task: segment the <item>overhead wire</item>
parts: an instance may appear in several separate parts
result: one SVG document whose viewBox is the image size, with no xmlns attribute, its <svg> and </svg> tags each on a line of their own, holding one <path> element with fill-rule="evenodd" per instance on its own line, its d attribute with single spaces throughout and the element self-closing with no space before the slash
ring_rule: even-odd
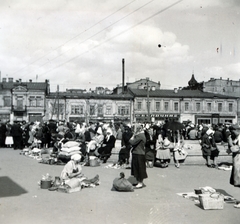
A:
<svg viewBox="0 0 240 224">
<path fill-rule="evenodd" d="M 107 39 L 101 43 L 78 55 L 68 60 L 63 63 L 62 63 L 47 71 L 39 74 L 42 75 L 43 75 L 48 73 L 64 65 L 65 64 L 69 63 L 70 61 L 74 60 L 79 57 L 88 52 L 92 51 L 92 50 L 97 48 L 109 41 L 125 33 L 139 25 L 154 17 L 163 12 L 169 9 L 183 1 L 184 0 L 179 0 L 163 9 L 157 12 L 143 20 L 142 20 L 136 24 L 121 32 Z M 101 32 L 100 30 L 99 32 Z"/>
<path fill-rule="evenodd" d="M 141 9 L 149 4 L 155 0 L 152 0 L 150 1 L 138 8 L 133 11 L 125 16 L 121 18 L 115 22 L 101 30 L 84 40 L 77 44 L 78 45 L 80 45 L 92 38 L 96 36 L 109 28 L 114 25 L 131 15 L 137 11 Z M 67 52 L 73 49 L 75 47 L 72 47 L 72 48 L 65 51 L 61 54 L 60 54 L 54 58 L 46 62 L 40 66 L 39 67 L 39 68 L 53 61 L 61 56 Z M 85 53 L 89 52 L 87 51 L 85 52 L 83 53 Z"/>
<path fill-rule="evenodd" d="M 30 63 L 22 68 L 12 73 L 12 75 L 16 74 L 17 72 L 21 71 L 26 68 L 43 58 L 47 56 L 54 51 L 60 48 L 66 44 L 80 36 L 84 33 L 88 31 L 105 20 L 109 18 L 118 12 L 125 8 L 137 0 L 134 0 L 120 8 L 107 16 L 102 19 L 88 28 L 83 31 L 75 36 L 66 41 L 62 44 L 50 51 L 46 54 L 38 58 L 34 61 Z"/>
</svg>

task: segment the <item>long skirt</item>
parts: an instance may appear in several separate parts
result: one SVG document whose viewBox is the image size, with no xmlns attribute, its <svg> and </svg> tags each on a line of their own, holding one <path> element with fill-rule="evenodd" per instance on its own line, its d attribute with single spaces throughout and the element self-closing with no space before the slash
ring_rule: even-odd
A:
<svg viewBox="0 0 240 224">
<path fill-rule="evenodd" d="M 147 176 L 146 167 L 146 160 L 145 155 L 132 154 L 131 171 L 131 175 L 132 175 L 138 180 L 136 181 L 141 181 L 149 176 Z"/>
<path fill-rule="evenodd" d="M 230 180 L 230 184 L 236 187 L 240 187 L 240 154 L 236 154 L 234 155 L 233 153 L 233 164 Z"/>
<path fill-rule="evenodd" d="M 168 148 L 166 149 L 158 149 L 156 155 L 156 159 L 163 160 L 169 160 L 171 158 L 170 149 Z"/>
<path fill-rule="evenodd" d="M 155 149 L 148 148 L 144 149 L 146 150 L 146 154 L 145 157 L 146 155 L 146 160 L 149 161 L 154 161 L 155 157 L 155 153 L 156 155 L 155 150 Z"/>
</svg>

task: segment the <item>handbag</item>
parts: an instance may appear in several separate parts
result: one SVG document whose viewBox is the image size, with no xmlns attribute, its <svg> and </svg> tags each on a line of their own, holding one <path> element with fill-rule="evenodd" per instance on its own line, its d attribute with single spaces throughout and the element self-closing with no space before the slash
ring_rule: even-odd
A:
<svg viewBox="0 0 240 224">
<path fill-rule="evenodd" d="M 125 180 L 125 175 L 122 171 L 120 174 L 120 178 L 115 178 L 113 181 L 113 188 L 118 191 L 127 192 L 129 192 L 134 191 L 133 186 L 126 178 Z"/>
<path fill-rule="evenodd" d="M 185 160 L 188 155 L 188 152 L 183 148 L 178 148 L 174 150 L 174 158 L 177 160 Z"/>
</svg>

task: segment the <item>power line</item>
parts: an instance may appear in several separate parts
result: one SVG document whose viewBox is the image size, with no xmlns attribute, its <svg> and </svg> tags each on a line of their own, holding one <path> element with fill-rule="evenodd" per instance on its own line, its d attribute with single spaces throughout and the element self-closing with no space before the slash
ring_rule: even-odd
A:
<svg viewBox="0 0 240 224">
<path fill-rule="evenodd" d="M 96 36 L 102 32 L 106 30 L 112 26 L 116 24 L 127 17 L 139 10 L 143 8 L 155 0 L 152 0 L 150 1 L 133 11 L 125 16 L 121 18 L 115 22 L 108 26 L 96 33 L 79 43 L 76 45 L 80 45 L 92 38 Z M 73 48 L 67 50 L 61 54 L 60 54 L 54 58 L 46 62 L 40 66 L 39 67 L 39 68 L 53 61 L 61 56 L 67 52 L 73 49 L 75 47 L 71 47 Z M 87 50 L 86 52 L 82 52 L 84 53 L 88 52 Z"/>
<path fill-rule="evenodd" d="M 136 24 L 121 32 L 107 39 L 101 43 L 84 52 L 83 53 L 76 56 L 64 62 L 45 72 L 40 74 L 41 75 L 43 75 L 54 70 L 71 61 L 74 60 L 84 54 L 94 49 L 99 47 L 105 43 L 125 33 L 139 25 L 154 17 L 163 12 L 169 9 L 183 1 L 184 0 L 180 0 L 176 2 L 161 10 L 157 12 Z"/>
<path fill-rule="evenodd" d="M 60 48 L 71 41 L 75 39 L 81 35 L 94 27 L 102 22 L 115 14 L 124 8 L 131 4 L 135 1 L 137 0 L 134 0 L 129 3 L 125 5 L 109 15 L 102 19 L 85 30 L 68 40 L 59 46 L 54 49 L 50 51 L 46 54 L 38 58 L 34 61 L 30 63 L 22 68 L 12 73 L 12 75 L 16 74 L 17 72 L 21 71 L 31 65 L 43 58 L 50 54 L 51 53 L 55 50 L 59 49 Z"/>
</svg>

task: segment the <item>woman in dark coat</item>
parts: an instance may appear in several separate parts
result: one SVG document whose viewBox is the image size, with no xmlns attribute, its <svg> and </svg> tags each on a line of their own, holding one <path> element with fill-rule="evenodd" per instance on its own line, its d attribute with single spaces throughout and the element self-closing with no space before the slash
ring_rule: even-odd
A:
<svg viewBox="0 0 240 224">
<path fill-rule="evenodd" d="M 129 141 L 133 134 L 131 129 L 128 125 L 124 126 L 124 130 L 122 134 L 121 147 L 121 149 L 119 153 L 119 159 L 118 161 L 119 165 L 125 164 L 123 163 L 129 164 L 130 153 L 131 145 L 129 142 Z"/>
<path fill-rule="evenodd" d="M 156 142 L 154 137 L 153 135 L 153 131 L 152 127 L 151 127 L 147 124 L 145 128 L 145 131 L 144 131 L 146 139 L 145 150 L 146 155 L 146 159 L 147 167 L 152 168 L 153 168 L 154 161 L 155 159 L 156 151 L 155 146 Z"/>
<path fill-rule="evenodd" d="M 0 147 L 5 147 L 6 132 L 7 130 L 6 125 L 4 123 L 0 123 Z"/>
<path fill-rule="evenodd" d="M 147 178 L 146 166 L 146 162 L 145 149 L 146 139 L 145 134 L 141 125 L 137 125 L 135 129 L 135 132 L 129 141 L 133 148 L 132 151 L 132 156 L 131 171 L 131 175 L 133 175 L 136 179 L 138 182 L 138 184 L 136 186 L 136 188 L 142 188 L 143 186 L 143 179 Z"/>
<path fill-rule="evenodd" d="M 102 145 L 98 150 L 98 153 L 101 155 L 99 156 L 102 161 L 103 159 L 103 163 L 106 163 L 109 158 L 110 158 L 112 150 L 115 146 L 115 143 L 116 139 L 112 133 L 112 131 L 109 127 L 108 129 L 104 131 L 104 139 Z"/>
<path fill-rule="evenodd" d="M 23 148 L 23 143 L 22 145 L 23 138 L 22 133 L 23 135 L 23 131 L 21 127 L 21 124 L 17 122 L 14 122 L 14 124 L 12 126 L 10 133 L 12 135 L 14 144 L 13 143 L 14 150 L 21 149 Z"/>
</svg>

